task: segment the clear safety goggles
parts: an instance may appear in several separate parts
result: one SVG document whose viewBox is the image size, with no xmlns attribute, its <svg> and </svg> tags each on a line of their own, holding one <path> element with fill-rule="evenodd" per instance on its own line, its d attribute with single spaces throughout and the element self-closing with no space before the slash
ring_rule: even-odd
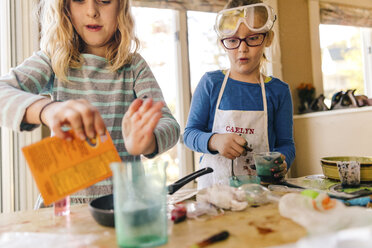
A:
<svg viewBox="0 0 372 248">
<path fill-rule="evenodd" d="M 219 37 L 223 38 L 229 36 L 234 35 L 238 29 L 241 23 L 243 23 L 247 26 L 250 31 L 257 33 L 268 32 L 273 26 L 276 20 L 276 16 L 272 8 L 266 4 L 262 3 L 247 5 L 234 8 L 226 9 L 219 12 L 216 17 L 215 27 L 214 27 Z"/>
</svg>

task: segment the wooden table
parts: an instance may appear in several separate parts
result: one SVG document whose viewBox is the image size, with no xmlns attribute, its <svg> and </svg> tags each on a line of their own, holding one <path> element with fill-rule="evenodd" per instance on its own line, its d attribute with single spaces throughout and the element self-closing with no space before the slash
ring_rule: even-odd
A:
<svg viewBox="0 0 372 248">
<path fill-rule="evenodd" d="M 226 211 L 224 215 L 213 217 L 203 221 L 197 220 L 189 220 L 173 225 L 172 231 L 168 243 L 161 247 L 188 247 L 193 244 L 221 231 L 226 230 L 230 232 L 230 236 L 226 241 L 220 242 L 210 246 L 215 248 L 219 247 L 223 248 L 230 247 L 238 248 L 243 247 L 264 247 L 284 244 L 294 242 L 306 235 L 305 229 L 292 221 L 279 215 L 277 204 L 271 204 L 255 208 L 250 207 L 241 212 L 234 212 Z M 70 235 L 69 239 L 85 240 L 89 243 L 85 246 L 80 245 L 77 247 L 117 247 L 115 229 L 101 226 L 95 222 L 91 216 L 87 205 L 76 205 L 71 207 L 71 214 L 66 217 L 56 217 L 53 213 L 53 209 L 50 208 L 33 211 L 21 212 L 0 215 L 0 241 L 2 236 L 12 234 L 8 232 L 18 232 L 21 236 L 30 232 L 36 235 Z M 46 239 L 41 238 L 36 244 L 26 247 L 39 247 L 37 243 L 47 242 Z"/>
</svg>

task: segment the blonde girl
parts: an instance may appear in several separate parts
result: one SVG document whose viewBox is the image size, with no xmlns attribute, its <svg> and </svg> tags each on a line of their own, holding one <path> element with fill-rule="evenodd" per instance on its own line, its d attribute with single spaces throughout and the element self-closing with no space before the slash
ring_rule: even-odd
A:
<svg viewBox="0 0 372 248">
<path fill-rule="evenodd" d="M 63 127 L 68 126 L 82 140 L 104 134 L 107 128 L 110 133 L 122 160 L 138 160 L 141 154 L 152 157 L 169 149 L 176 144 L 179 137 L 179 126 L 164 102 L 162 92 L 145 60 L 137 53 L 139 41 L 134 34 L 134 24 L 130 9 L 129 0 L 40 0 L 39 8 L 41 31 L 41 50 L 36 53 L 6 75 L 0 78 L 0 98 L 1 112 L 0 125 L 5 126 L 17 131 L 30 131 L 43 123 L 57 136 L 66 140 L 71 138 Z M 112 183 L 104 181 L 72 196 L 72 202 L 87 202 L 98 196 L 112 192 Z"/>
</svg>

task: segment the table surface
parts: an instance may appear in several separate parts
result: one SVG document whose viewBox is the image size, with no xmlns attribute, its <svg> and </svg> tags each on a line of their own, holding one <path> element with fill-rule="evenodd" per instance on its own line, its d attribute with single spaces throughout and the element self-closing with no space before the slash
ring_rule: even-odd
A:
<svg viewBox="0 0 372 248">
<path fill-rule="evenodd" d="M 235 212 L 227 211 L 222 215 L 200 220 L 189 220 L 173 225 L 172 231 L 167 244 L 160 247 L 187 247 L 221 231 L 225 230 L 229 231 L 230 236 L 227 240 L 216 243 L 209 247 L 232 247 L 236 248 L 245 247 L 265 247 L 294 242 L 302 237 L 306 236 L 306 230 L 302 227 L 287 218 L 280 216 L 277 203 L 254 208 L 250 207 L 241 212 Z M 71 212 L 69 216 L 54 216 L 52 207 L 33 211 L 19 212 L 0 215 L 0 241 L 2 236 L 17 233 L 20 238 L 19 242 L 33 234 L 40 238 L 29 239 L 28 247 L 35 247 L 31 243 L 41 239 L 46 243 L 49 236 L 49 239 L 56 242 L 58 236 L 69 235 L 69 239 L 75 239 L 80 242 L 86 241 L 87 246 L 82 246 L 81 242 L 75 247 L 117 247 L 115 229 L 98 225 L 90 214 L 88 205 L 75 205 L 71 207 Z"/>
</svg>

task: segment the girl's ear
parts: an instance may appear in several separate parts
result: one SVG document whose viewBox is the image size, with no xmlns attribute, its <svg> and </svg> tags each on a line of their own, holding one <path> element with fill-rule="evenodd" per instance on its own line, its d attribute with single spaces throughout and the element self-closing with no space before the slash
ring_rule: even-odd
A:
<svg viewBox="0 0 372 248">
<path fill-rule="evenodd" d="M 275 35 L 273 31 L 271 29 L 268 33 L 267 37 L 267 41 L 266 42 L 265 47 L 267 47 L 271 46 L 272 42 L 273 42 L 274 36 Z"/>
</svg>

